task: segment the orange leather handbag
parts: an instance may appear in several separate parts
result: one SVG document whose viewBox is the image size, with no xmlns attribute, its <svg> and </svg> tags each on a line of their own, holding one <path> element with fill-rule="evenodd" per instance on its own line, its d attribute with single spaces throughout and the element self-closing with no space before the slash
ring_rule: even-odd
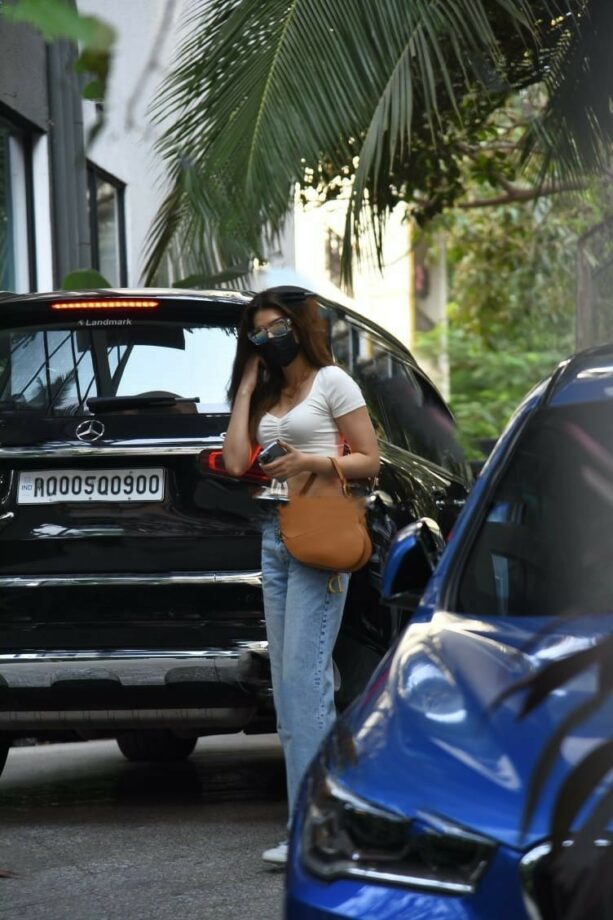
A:
<svg viewBox="0 0 613 920">
<path fill-rule="evenodd" d="M 366 524 L 365 501 L 351 495 L 347 480 L 335 458 L 330 458 L 342 485 L 343 495 L 309 497 L 307 493 L 316 477 L 313 472 L 299 493 L 279 510 L 281 533 L 286 549 L 295 559 L 308 566 L 333 572 L 353 572 L 363 567 L 372 555 L 372 545 Z"/>
</svg>

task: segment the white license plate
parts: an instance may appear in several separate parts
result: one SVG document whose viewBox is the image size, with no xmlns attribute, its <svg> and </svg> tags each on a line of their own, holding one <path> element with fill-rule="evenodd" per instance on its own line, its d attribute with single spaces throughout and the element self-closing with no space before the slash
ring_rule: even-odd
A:
<svg viewBox="0 0 613 920">
<path fill-rule="evenodd" d="M 145 469 L 33 471 L 20 473 L 17 496 L 18 504 L 41 504 L 67 502 L 124 502 L 161 501 L 164 496 L 165 477 L 163 468 Z"/>
</svg>

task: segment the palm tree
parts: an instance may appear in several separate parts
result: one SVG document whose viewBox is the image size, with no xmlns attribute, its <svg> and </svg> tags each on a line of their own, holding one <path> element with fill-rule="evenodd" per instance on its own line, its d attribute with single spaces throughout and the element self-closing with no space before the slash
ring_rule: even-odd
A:
<svg viewBox="0 0 613 920">
<path fill-rule="evenodd" d="M 609 37 L 613 32 L 613 4 L 608 0 L 376 0 L 191 0 L 186 38 L 154 110 L 168 124 L 159 147 L 168 169 L 170 189 L 151 230 L 146 275 L 150 283 L 168 250 L 188 255 L 185 265 L 197 265 L 201 276 L 224 272 L 224 279 L 247 270 L 251 258 L 261 253 L 263 238 L 275 236 L 283 225 L 296 186 L 314 186 L 323 197 L 343 196 L 347 202 L 343 263 L 349 280 L 352 254 L 369 237 L 380 260 L 385 218 L 398 201 L 412 202 L 419 191 L 428 202 L 423 219 L 453 203 L 463 193 L 458 160 L 468 143 L 478 141 L 489 116 L 512 93 L 540 83 L 547 87 L 549 101 L 525 130 L 524 160 L 545 152 L 543 172 L 558 181 L 574 179 L 585 170 L 604 166 L 613 132 L 610 101 L 612 88 Z"/>
</svg>

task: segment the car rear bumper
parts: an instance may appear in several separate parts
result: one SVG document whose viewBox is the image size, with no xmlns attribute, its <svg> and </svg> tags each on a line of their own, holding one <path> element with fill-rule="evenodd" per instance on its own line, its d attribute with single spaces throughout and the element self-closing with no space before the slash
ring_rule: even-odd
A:
<svg viewBox="0 0 613 920">
<path fill-rule="evenodd" d="M 0 574 L 0 656 L 26 651 L 50 654 L 49 650 L 64 650 L 66 659 L 89 649 L 106 650 L 119 654 L 126 650 L 145 649 L 145 656 L 155 657 L 157 652 L 187 654 L 209 649 L 217 658 L 226 658 L 266 639 L 261 587 L 261 573 L 258 569 L 189 571 L 165 569 L 160 572 L 125 571 L 66 573 L 33 572 Z"/>
<path fill-rule="evenodd" d="M 97 573 L 74 575 L 26 575 L 0 576 L 0 588 L 69 587 L 99 585 L 103 586 L 158 585 L 241 585 L 256 587 L 261 586 L 261 571 L 225 571 L 223 572 L 177 572 L 147 573 L 125 573 L 117 574 Z"/>
<path fill-rule="evenodd" d="M 143 650 L 70 652 L 55 650 L 0 654 L 0 731 L 123 729 L 138 726 L 158 727 L 183 726 L 197 731 L 222 730 L 240 730 L 248 725 L 259 711 L 271 705 L 265 642 L 245 642 L 232 649 L 213 649 L 198 651 L 159 651 Z"/>
</svg>

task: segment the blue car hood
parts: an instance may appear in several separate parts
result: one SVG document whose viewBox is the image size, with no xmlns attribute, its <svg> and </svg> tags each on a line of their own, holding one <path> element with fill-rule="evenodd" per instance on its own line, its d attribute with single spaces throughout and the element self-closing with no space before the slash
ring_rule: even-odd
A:
<svg viewBox="0 0 613 920">
<path fill-rule="evenodd" d="M 509 685 L 554 660 L 591 645 L 613 628 L 613 615 L 591 616 L 555 625 L 540 618 L 504 618 L 478 619 L 439 612 L 428 622 L 409 626 L 393 656 L 386 661 L 361 698 L 343 718 L 351 732 L 356 760 L 339 763 L 339 779 L 360 795 L 406 815 L 433 812 L 509 845 L 520 849 L 547 835 L 555 792 L 572 767 L 599 742 L 610 737 L 613 724 L 613 701 L 567 736 L 526 835 L 520 832 L 526 793 L 541 751 L 561 721 L 595 690 L 596 675 L 592 668 L 553 693 L 525 719 L 517 718 L 524 692 L 515 693 L 496 703 Z"/>
</svg>

